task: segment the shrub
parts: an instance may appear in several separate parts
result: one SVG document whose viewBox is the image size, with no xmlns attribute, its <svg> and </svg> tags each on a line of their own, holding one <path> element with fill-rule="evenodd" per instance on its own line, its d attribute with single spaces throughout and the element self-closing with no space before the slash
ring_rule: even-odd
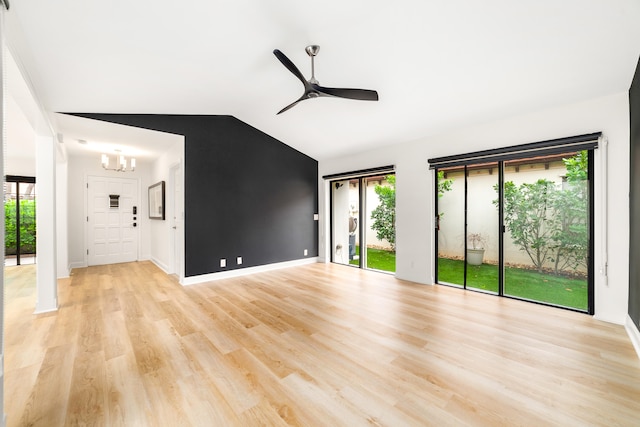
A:
<svg viewBox="0 0 640 427">
<path fill-rule="evenodd" d="M 36 221 L 35 214 L 36 204 L 35 200 L 20 200 L 20 252 L 27 254 L 35 253 L 36 247 Z M 17 251 L 16 214 L 16 200 L 7 200 L 5 203 L 5 253 L 8 255 L 15 255 Z"/>
</svg>

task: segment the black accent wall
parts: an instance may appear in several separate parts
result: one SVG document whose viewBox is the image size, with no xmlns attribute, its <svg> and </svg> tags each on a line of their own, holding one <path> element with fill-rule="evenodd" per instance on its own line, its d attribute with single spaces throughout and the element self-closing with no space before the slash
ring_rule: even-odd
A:
<svg viewBox="0 0 640 427">
<path fill-rule="evenodd" d="M 628 312 L 630 317 L 638 328 L 640 328 L 640 63 L 639 61 L 629 93 L 630 111 L 630 244 L 629 253 L 630 267 L 629 272 L 630 276 L 629 291 L 629 303 Z"/>
<path fill-rule="evenodd" d="M 318 162 L 232 116 L 109 114 L 75 114 L 75 116 L 183 135 L 185 139 L 185 277 L 288 261 L 304 258 L 303 251 L 308 250 L 308 257 L 318 256 L 318 227 L 313 215 L 318 212 Z M 220 268 L 220 258 L 227 259 L 227 268 Z M 240 255 L 244 263 L 238 267 L 235 259 Z"/>
</svg>

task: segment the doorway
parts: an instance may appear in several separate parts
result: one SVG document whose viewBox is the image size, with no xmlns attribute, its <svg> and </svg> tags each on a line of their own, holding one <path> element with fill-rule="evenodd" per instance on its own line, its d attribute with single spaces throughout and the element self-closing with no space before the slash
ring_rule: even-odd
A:
<svg viewBox="0 0 640 427">
<path fill-rule="evenodd" d="M 35 264 L 36 260 L 36 182 L 35 177 L 16 176 L 8 175 L 5 179 L 4 203 L 5 215 L 5 266 Z"/>
<path fill-rule="evenodd" d="M 332 262 L 383 272 L 395 272 L 396 267 L 395 214 L 395 174 L 392 169 L 369 175 L 355 176 L 330 181 L 331 199 L 331 258 Z"/>
</svg>

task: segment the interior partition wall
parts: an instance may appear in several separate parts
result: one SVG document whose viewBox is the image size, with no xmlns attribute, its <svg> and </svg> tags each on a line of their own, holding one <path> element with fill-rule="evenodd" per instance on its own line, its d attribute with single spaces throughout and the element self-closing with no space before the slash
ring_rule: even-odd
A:
<svg viewBox="0 0 640 427">
<path fill-rule="evenodd" d="M 429 159 L 430 167 L 434 171 L 435 193 L 435 275 L 437 283 L 590 313 L 594 311 L 593 256 L 594 250 L 593 153 L 602 134 L 596 133 L 445 157 Z"/>
</svg>

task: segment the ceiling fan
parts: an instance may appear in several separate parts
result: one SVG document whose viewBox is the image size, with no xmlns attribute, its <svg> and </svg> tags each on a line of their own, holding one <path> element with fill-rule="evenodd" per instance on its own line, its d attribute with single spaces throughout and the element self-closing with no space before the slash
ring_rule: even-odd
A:
<svg viewBox="0 0 640 427">
<path fill-rule="evenodd" d="M 378 94 L 375 90 L 340 88 L 332 88 L 320 86 L 318 81 L 315 77 L 314 60 L 320 49 L 319 45 L 309 45 L 304 49 L 311 58 L 311 79 L 306 80 L 300 71 L 286 55 L 276 48 L 273 53 L 283 65 L 303 83 L 304 87 L 304 93 L 300 98 L 282 109 L 276 114 L 280 114 L 290 109 L 303 100 L 308 99 L 327 96 L 359 100 L 378 101 Z"/>
</svg>

